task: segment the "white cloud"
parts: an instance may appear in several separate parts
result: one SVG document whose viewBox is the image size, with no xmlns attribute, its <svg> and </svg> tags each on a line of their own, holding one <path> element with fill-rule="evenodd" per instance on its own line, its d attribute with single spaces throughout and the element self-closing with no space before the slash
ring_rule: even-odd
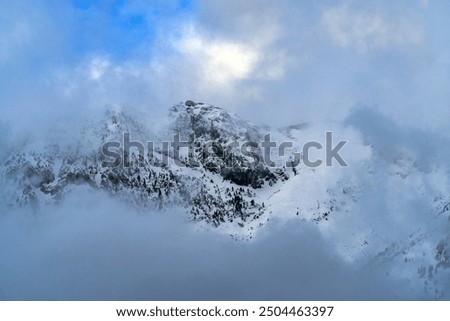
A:
<svg viewBox="0 0 450 321">
<path fill-rule="evenodd" d="M 200 69 L 200 77 L 204 83 L 226 88 L 233 84 L 235 81 L 245 79 L 250 77 L 259 59 L 259 53 L 256 49 L 241 43 L 222 40 L 209 40 L 198 34 L 188 34 L 179 41 L 177 45 L 178 48 L 189 60 L 201 62 L 197 65 Z"/>
<path fill-rule="evenodd" d="M 5 63 L 18 51 L 23 50 L 23 47 L 27 45 L 30 41 L 32 37 L 31 27 L 24 21 L 18 21 L 12 24 L 13 25 L 8 25 L 7 22 L 0 20 L 1 22 L 0 26 L 2 30 L 0 33 L 0 64 Z"/>
<path fill-rule="evenodd" d="M 197 80 L 204 91 L 215 90 L 223 90 L 229 93 L 239 81 L 248 80 L 252 81 L 259 80 L 280 80 L 284 75 L 290 60 L 284 50 L 276 47 L 277 38 L 272 27 L 270 35 L 263 39 L 259 38 L 254 41 L 244 41 L 236 37 L 228 37 L 218 34 L 212 36 L 199 29 L 200 26 L 186 22 L 182 35 L 179 39 L 172 41 L 174 49 L 178 53 L 177 58 L 194 67 Z M 255 86 L 250 86 L 249 91 L 255 93 Z"/>
<path fill-rule="evenodd" d="M 425 8 L 429 6 L 429 0 L 420 0 L 420 4 Z"/>
<path fill-rule="evenodd" d="M 92 80 L 97 80 L 101 78 L 103 76 L 110 65 L 110 63 L 107 59 L 98 57 L 99 58 L 95 58 L 90 62 L 89 71 L 89 75 Z"/>
<path fill-rule="evenodd" d="M 356 10 L 344 5 L 339 7 L 332 8 L 325 10 L 322 17 L 322 21 L 333 41 L 338 45 L 344 48 L 354 49 L 361 53 L 366 53 L 375 50 L 401 46 L 406 45 L 420 45 L 424 43 L 425 37 L 424 32 L 419 24 L 415 20 L 405 16 L 393 18 L 382 12 Z"/>
<path fill-rule="evenodd" d="M 297 220 L 281 227 L 271 221 L 267 233 L 250 242 L 237 242 L 230 237 L 206 230 L 185 221 L 183 210 L 177 209 L 165 213 L 149 211 L 144 215 L 103 194 L 81 187 L 58 206 L 47 205 L 40 209 L 39 216 L 27 209 L 5 210 L 0 217 L 0 252 L 2 256 L 0 263 L 0 300 L 229 300 L 279 300 L 300 299 L 332 300 L 359 299 L 394 299 L 397 292 L 406 290 L 398 286 L 398 280 L 388 280 L 376 271 L 364 271 L 357 263 L 351 268 L 334 255 L 333 244 L 322 237 L 316 225 Z M 0 202 L 1 210 L 6 206 Z"/>
<path fill-rule="evenodd" d="M 51 10 L 43 4 L 40 13 L 16 10 L 15 17 L 10 13 L 0 13 L 11 28 L 23 20 L 32 26 L 31 45 L 16 45 L 6 32 L 0 32 L 5 47 L 13 48 L 8 55 L 18 62 L 25 61 L 22 75 L 16 74 L 17 82 L 8 81 L 12 77 L 5 72 L 4 83 L 12 88 L 3 91 L 3 96 L 9 95 L 13 105 L 28 110 L 30 105 L 48 105 L 48 101 L 41 97 L 44 91 L 63 96 L 62 104 L 53 100 L 53 109 L 58 110 L 64 105 L 89 107 L 122 104 L 137 108 L 165 113 L 167 106 L 186 99 L 191 99 L 216 104 L 227 108 L 254 122 L 285 124 L 293 122 L 339 120 L 344 119 L 354 104 L 377 105 L 401 122 L 407 121 L 414 126 L 445 128 L 445 118 L 437 115 L 447 114 L 446 69 L 442 67 L 448 60 L 442 54 L 445 47 L 430 46 L 433 36 L 432 32 L 439 33 L 443 29 L 429 30 L 432 10 L 446 11 L 432 6 L 425 11 L 418 1 L 410 8 L 404 4 L 366 3 L 354 6 L 345 1 L 333 6 L 306 4 L 285 0 L 276 3 L 263 0 L 250 2 L 232 1 L 225 3 L 212 1 L 199 1 L 196 15 L 159 17 L 157 22 L 148 18 L 156 28 L 156 37 L 151 41 L 143 40 L 133 55 L 118 58 L 107 52 L 71 52 L 71 44 L 84 26 L 70 13 L 59 12 L 64 19 L 58 20 L 50 14 Z M 39 71 L 29 70 L 36 55 L 48 69 Z M 39 77 L 48 80 L 49 88 L 26 84 Z M 129 8 L 129 15 L 138 13 L 147 6 L 143 2 L 135 8 Z M 67 50 L 55 55 L 55 46 L 60 43 Z M 446 35 L 443 31 L 436 40 L 442 42 Z M 148 6 L 146 15 L 151 16 L 153 6 Z M 23 42 L 27 39 L 25 29 L 16 28 L 24 33 Z M 395 55 L 390 55 L 390 49 L 398 49 Z M 63 32 L 59 37 L 54 30 Z M 413 107 L 414 113 L 407 112 Z"/>
<path fill-rule="evenodd" d="M 27 63 L 29 59 L 42 58 L 46 58 L 50 60 L 58 56 L 61 52 L 61 42 L 66 30 L 66 25 L 58 25 L 59 19 L 69 22 L 66 15 L 64 4 L 55 4 L 49 11 L 44 2 L 36 1 L 31 4 L 24 1 L 8 1 L 0 0 L 0 67 L 17 66 L 21 64 Z"/>
</svg>

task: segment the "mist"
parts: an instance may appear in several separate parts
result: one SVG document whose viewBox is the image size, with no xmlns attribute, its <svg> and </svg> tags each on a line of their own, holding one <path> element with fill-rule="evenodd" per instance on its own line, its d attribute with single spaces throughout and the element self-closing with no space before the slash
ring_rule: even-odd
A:
<svg viewBox="0 0 450 321">
<path fill-rule="evenodd" d="M 43 204 L 40 208 L 11 208 L 8 191 L 14 186 L 0 184 L 0 299 L 5 300 L 344 300 L 437 299 L 424 279 L 414 282 L 418 269 L 434 259 L 436 244 L 448 235 L 448 217 L 436 214 L 450 193 L 449 167 L 449 94 L 450 48 L 448 41 L 450 6 L 442 1 L 357 2 L 351 1 L 300 3 L 296 1 L 218 1 L 157 1 L 149 5 L 137 0 L 115 6 L 106 1 L 56 3 L 52 1 L 0 1 L 0 161 L 21 151 L 40 150 L 52 143 L 63 146 L 79 136 L 82 126 L 99 118 L 107 110 L 125 110 L 156 130 L 165 121 L 169 107 L 186 99 L 218 105 L 254 123 L 275 126 L 308 123 L 303 139 L 320 141 L 325 131 L 332 130 L 336 138 L 348 141 L 345 151 L 349 168 L 321 168 L 304 183 L 311 203 L 340 181 L 348 181 L 361 189 L 350 213 L 343 213 L 322 224 L 297 220 L 280 209 L 251 241 L 238 241 L 207 226 L 190 222 L 183 209 L 140 212 L 98 191 L 79 187 L 58 205 Z M 406 255 L 415 262 L 411 267 L 393 255 L 389 261 L 376 260 L 378 254 L 408 244 L 410 234 L 429 237 Z M 450 298 L 448 272 L 440 270 L 439 298 Z M 298 188 L 286 195 L 298 198 Z"/>
<path fill-rule="evenodd" d="M 398 284 L 384 281 L 377 271 L 364 271 L 359 264 L 348 265 L 334 254 L 332 244 L 325 240 L 314 224 L 300 224 L 294 222 L 270 225 L 255 241 L 249 242 L 236 241 L 227 235 L 222 235 L 210 230 L 199 230 L 195 224 L 187 222 L 182 211 L 138 213 L 104 195 L 81 190 L 58 206 L 50 206 L 33 213 L 25 210 L 9 210 L 0 216 L 0 251 L 2 258 L 0 265 L 0 299 L 6 300 L 334 300 L 395 299 L 398 288 Z"/>
</svg>

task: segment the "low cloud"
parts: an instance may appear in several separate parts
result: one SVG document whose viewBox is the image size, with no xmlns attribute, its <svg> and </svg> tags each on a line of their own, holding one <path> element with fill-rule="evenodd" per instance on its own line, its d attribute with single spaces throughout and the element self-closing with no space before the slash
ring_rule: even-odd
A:
<svg viewBox="0 0 450 321">
<path fill-rule="evenodd" d="M 27 210 L 3 210 L 0 219 L 0 251 L 2 258 L 0 265 L 0 299 L 5 300 L 255 300 L 292 300 L 395 299 L 395 283 L 385 283 L 377 272 L 365 272 L 356 265 L 350 266 L 334 256 L 334 249 L 322 238 L 315 224 L 293 223 L 267 226 L 267 231 L 251 242 L 239 242 L 213 231 L 198 231 L 195 224 L 186 222 L 182 210 L 139 214 L 99 193 L 79 189 L 76 194 L 68 198 L 63 205 L 46 207 L 34 214 Z"/>
</svg>

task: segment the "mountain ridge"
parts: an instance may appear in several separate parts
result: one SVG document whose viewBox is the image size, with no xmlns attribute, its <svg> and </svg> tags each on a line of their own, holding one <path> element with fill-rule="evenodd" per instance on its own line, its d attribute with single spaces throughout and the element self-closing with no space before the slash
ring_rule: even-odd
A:
<svg viewBox="0 0 450 321">
<path fill-rule="evenodd" d="M 270 166 L 263 161 L 251 162 L 264 155 L 260 147 L 251 146 L 249 155 L 242 154 L 240 148 L 228 148 L 250 142 L 262 142 L 269 131 L 277 141 L 289 141 L 299 145 L 306 140 L 308 126 L 302 124 L 275 129 L 254 125 L 217 106 L 186 101 L 169 108 L 167 125 L 161 136 L 131 113 L 123 111 L 107 111 L 103 119 L 95 119 L 85 125 L 77 138 L 61 147 L 53 144 L 40 150 L 27 148 L 11 155 L 0 165 L 1 180 L 8 186 L 3 196 L 11 207 L 31 206 L 35 208 L 63 202 L 66 196 L 81 187 L 101 191 L 145 213 L 155 209 L 168 212 L 175 207 L 184 209 L 186 219 L 230 235 L 236 239 L 251 240 L 267 222 L 286 222 L 296 219 L 317 224 L 325 237 L 334 238 L 337 252 L 347 261 L 365 260 L 367 268 L 385 271 L 392 277 L 408 278 L 416 286 L 433 294 L 437 298 L 444 296 L 448 283 L 450 243 L 449 230 L 450 198 L 445 190 L 431 184 L 437 172 L 423 172 L 408 152 L 392 160 L 369 144 L 364 147 L 371 150 L 371 156 L 354 164 L 352 168 L 309 168 L 301 162 L 292 167 L 286 165 L 298 149 L 296 145 L 281 158 L 274 153 L 270 154 L 277 166 Z M 105 156 L 102 152 L 102 146 L 110 141 L 123 142 L 125 132 L 130 133 L 130 139 L 146 146 L 147 141 L 152 141 L 155 147 L 152 154 L 139 155 L 139 149 L 132 149 L 127 155 L 123 145 L 117 149 L 130 159 L 126 167 L 123 162 L 118 166 L 104 166 Z M 417 198 L 423 201 L 422 227 L 409 226 L 405 210 L 401 209 L 396 218 L 386 220 L 403 222 L 393 235 L 383 231 L 383 214 L 396 213 L 395 204 L 417 202 Z M 395 207 L 375 212 L 377 217 L 371 217 L 366 213 L 372 213 L 370 195 L 384 189 L 388 191 Z M 175 134 L 186 144 L 192 143 L 192 155 L 183 146 L 184 152 L 177 153 L 172 149 L 164 149 L 163 142 L 169 145 Z"/>
</svg>

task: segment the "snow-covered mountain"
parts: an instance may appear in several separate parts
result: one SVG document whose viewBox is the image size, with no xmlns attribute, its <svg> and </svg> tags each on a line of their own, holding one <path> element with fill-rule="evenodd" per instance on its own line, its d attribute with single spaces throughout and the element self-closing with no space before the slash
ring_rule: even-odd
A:
<svg viewBox="0 0 450 321">
<path fill-rule="evenodd" d="M 384 270 L 389 277 L 409 279 L 411 288 L 423 289 L 428 296 L 437 298 L 448 295 L 450 256 L 450 194 L 445 183 L 435 177 L 449 177 L 443 168 L 424 171 L 415 163 L 414 157 L 402 150 L 395 158 L 387 157 L 384 150 L 366 142 L 359 147 L 370 156 L 360 158 L 348 168 L 309 168 L 302 163 L 291 163 L 310 133 L 304 124 L 275 129 L 264 126 L 256 126 L 221 108 L 211 105 L 186 101 L 170 108 L 164 128 L 155 130 L 133 115 L 122 111 L 108 111 L 103 117 L 85 125 L 78 137 L 63 147 L 52 144 L 41 150 L 26 150 L 12 155 L 1 165 L 1 177 L 9 186 L 4 197 L 11 206 L 31 206 L 35 208 L 64 201 L 65 197 L 82 186 L 101 191 L 137 208 L 144 213 L 153 207 L 168 211 L 175 206 L 185 208 L 187 219 L 210 227 L 239 239 L 250 239 L 270 220 L 284 222 L 299 220 L 317 223 L 325 238 L 335 239 L 336 250 L 346 261 L 366 261 L 367 268 Z M 261 161 L 264 155 L 260 144 L 269 131 L 273 140 L 279 142 L 292 142 L 293 146 L 283 156 L 273 151 L 271 155 L 272 164 Z M 111 166 L 103 148 L 108 141 L 122 144 L 114 151 L 130 161 L 126 165 L 123 158 L 118 166 Z M 131 148 L 129 155 L 124 148 L 124 136 L 127 132 L 131 141 L 140 143 L 147 149 L 142 155 L 137 148 Z M 170 148 L 176 135 L 181 142 L 190 142 L 192 147 L 181 147 L 178 151 Z M 148 153 L 149 141 L 153 145 L 152 153 Z M 392 201 L 381 205 L 379 199 Z M 246 144 L 246 153 L 242 153 L 241 147 Z"/>
<path fill-rule="evenodd" d="M 73 143 L 63 149 L 53 145 L 40 151 L 34 150 L 15 154 L 5 161 L 2 167 L 2 175 L 20 188 L 13 190 L 14 195 L 10 198 L 12 205 L 29 205 L 37 207 L 43 204 L 62 201 L 65 195 L 81 184 L 100 190 L 134 205 L 143 211 L 147 208 L 156 207 L 161 209 L 173 206 L 184 206 L 187 210 L 188 219 L 196 221 L 206 221 L 216 227 L 220 226 L 233 234 L 251 236 L 254 229 L 270 219 L 272 209 L 280 200 L 276 194 L 282 191 L 287 182 L 302 171 L 309 171 L 301 164 L 286 168 L 273 152 L 272 156 L 279 166 L 268 166 L 262 159 L 262 149 L 251 144 L 263 142 L 263 136 L 271 129 L 256 126 L 216 106 L 188 101 L 173 106 L 169 111 L 167 126 L 157 134 L 133 116 L 123 111 L 108 111 L 103 118 L 86 125 Z M 334 190 L 322 200 L 316 200 L 306 209 L 299 203 L 289 209 L 292 214 L 316 221 L 328 218 L 332 211 L 339 210 L 353 198 L 352 187 L 347 186 L 336 196 Z M 130 149 L 130 155 L 126 155 L 131 162 L 126 167 L 123 161 L 119 166 L 104 166 L 105 156 L 101 147 L 108 142 L 123 142 L 125 132 L 129 134 L 130 140 L 140 142 L 147 147 L 148 141 L 152 142 L 152 156 L 146 150 L 144 155 L 138 155 L 138 150 Z M 178 133 L 180 141 L 186 142 L 195 138 L 192 151 L 180 147 L 178 154 L 171 148 L 164 149 L 164 141 L 170 144 Z M 271 131 L 278 141 L 293 141 L 297 126 Z M 247 142 L 249 154 L 243 155 L 240 149 Z M 282 156 L 284 160 L 293 159 L 290 154 Z M 124 155 L 122 145 L 118 150 Z"/>
</svg>

